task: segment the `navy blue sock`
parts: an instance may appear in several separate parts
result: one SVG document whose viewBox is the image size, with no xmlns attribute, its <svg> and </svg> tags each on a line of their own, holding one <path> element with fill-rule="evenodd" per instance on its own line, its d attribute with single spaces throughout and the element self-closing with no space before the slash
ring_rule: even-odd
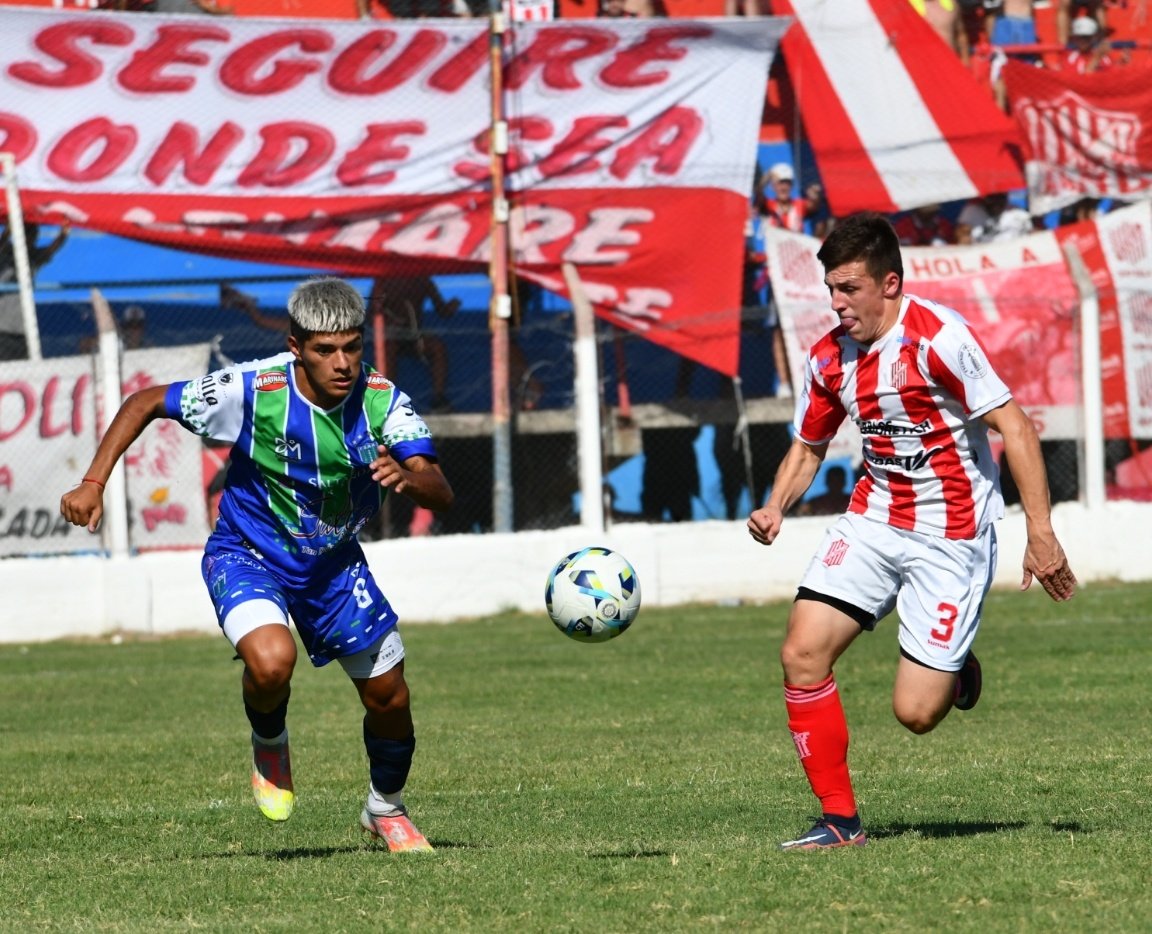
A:
<svg viewBox="0 0 1152 934">
<path fill-rule="evenodd" d="M 394 740 L 377 737 L 370 732 L 365 721 L 363 730 L 364 742 L 369 760 L 371 781 L 377 792 L 381 794 L 392 794 L 402 790 L 406 782 L 411 766 L 416 743 L 414 734 L 405 740 Z"/>
<path fill-rule="evenodd" d="M 263 739 L 275 739 L 283 733 L 286 727 L 286 714 L 290 693 L 282 702 L 270 712 L 263 712 L 253 709 L 245 699 L 245 712 L 255 734 Z"/>
<path fill-rule="evenodd" d="M 854 833 L 860 830 L 862 826 L 859 815 L 847 816 L 824 813 L 822 818 L 827 822 L 833 824 L 837 827 L 850 833 Z"/>
</svg>

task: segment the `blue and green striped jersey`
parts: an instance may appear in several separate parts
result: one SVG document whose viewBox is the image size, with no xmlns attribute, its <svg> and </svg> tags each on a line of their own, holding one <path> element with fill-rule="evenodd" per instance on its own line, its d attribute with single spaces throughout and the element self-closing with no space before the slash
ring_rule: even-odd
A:
<svg viewBox="0 0 1152 934">
<path fill-rule="evenodd" d="M 293 354 L 286 354 L 217 371 L 196 379 L 170 385 L 165 400 L 167 414 L 201 437 L 233 443 L 231 460 L 213 539 L 224 536 L 256 553 L 290 582 L 303 583 L 348 557 L 343 550 L 379 509 L 387 490 L 372 480 L 368 464 L 378 456 L 377 444 L 384 444 L 397 462 L 415 455 L 436 456 L 428 426 L 414 409 L 408 396 L 366 364 L 353 390 L 338 407 L 325 411 L 307 400 L 297 388 Z"/>
</svg>

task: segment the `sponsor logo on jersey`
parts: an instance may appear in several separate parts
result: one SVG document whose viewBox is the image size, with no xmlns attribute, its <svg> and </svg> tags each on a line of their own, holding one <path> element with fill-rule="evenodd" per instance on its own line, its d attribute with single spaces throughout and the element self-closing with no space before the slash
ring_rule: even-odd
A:
<svg viewBox="0 0 1152 934">
<path fill-rule="evenodd" d="M 254 378 L 253 385 L 255 390 L 264 392 L 281 390 L 287 388 L 288 384 L 288 380 L 286 372 L 278 370 L 259 374 Z"/>
<path fill-rule="evenodd" d="M 367 389 L 377 391 L 388 391 L 393 389 L 393 385 L 384 375 L 377 372 L 369 373 L 367 380 Z"/>
<path fill-rule="evenodd" d="M 918 453 L 914 455 L 902 456 L 880 456 L 868 449 L 864 450 L 864 456 L 870 463 L 880 467 L 897 467 L 909 472 L 917 470 L 925 466 L 935 454 L 944 449 L 940 447 L 936 447 Z"/>
<path fill-rule="evenodd" d="M 917 436 L 926 434 L 931 431 L 932 426 L 929 420 L 925 419 L 915 425 L 897 424 L 887 420 L 875 419 L 858 419 L 857 424 L 859 430 L 862 435 L 874 435 L 891 437 L 896 436 Z"/>
<path fill-rule="evenodd" d="M 281 438 L 276 438 L 274 443 L 276 455 L 282 459 L 289 460 L 299 460 L 301 456 L 301 445 L 299 441 L 293 439 Z"/>
</svg>

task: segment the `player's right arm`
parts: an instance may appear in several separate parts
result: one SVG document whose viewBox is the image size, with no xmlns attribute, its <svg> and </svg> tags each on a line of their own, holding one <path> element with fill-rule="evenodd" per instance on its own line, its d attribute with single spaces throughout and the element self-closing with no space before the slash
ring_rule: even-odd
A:
<svg viewBox="0 0 1152 934">
<path fill-rule="evenodd" d="M 95 532 L 103 513 L 103 490 L 113 469 L 120 458 L 151 422 L 157 418 L 166 416 L 165 395 L 168 389 L 166 384 L 146 388 L 132 394 L 124 401 L 98 446 L 96 453 L 80 485 L 61 496 L 60 514 L 74 525 L 87 527 L 89 532 Z"/>
<path fill-rule="evenodd" d="M 762 545 L 771 545 L 779 533 L 785 514 L 804 494 L 811 485 L 827 453 L 828 444 L 810 445 L 796 437 L 779 467 L 767 501 L 750 515 L 747 526 L 752 538 Z"/>
</svg>

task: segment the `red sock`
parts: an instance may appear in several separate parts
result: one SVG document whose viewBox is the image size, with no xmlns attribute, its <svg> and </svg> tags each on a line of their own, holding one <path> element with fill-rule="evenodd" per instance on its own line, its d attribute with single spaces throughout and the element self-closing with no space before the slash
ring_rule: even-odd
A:
<svg viewBox="0 0 1152 934">
<path fill-rule="evenodd" d="M 858 814 L 847 763 L 849 739 L 847 724 L 834 678 L 832 674 L 816 685 L 799 687 L 785 683 L 785 698 L 791 732 L 802 764 L 814 793 L 821 800 L 823 813 L 851 817 Z"/>
</svg>

